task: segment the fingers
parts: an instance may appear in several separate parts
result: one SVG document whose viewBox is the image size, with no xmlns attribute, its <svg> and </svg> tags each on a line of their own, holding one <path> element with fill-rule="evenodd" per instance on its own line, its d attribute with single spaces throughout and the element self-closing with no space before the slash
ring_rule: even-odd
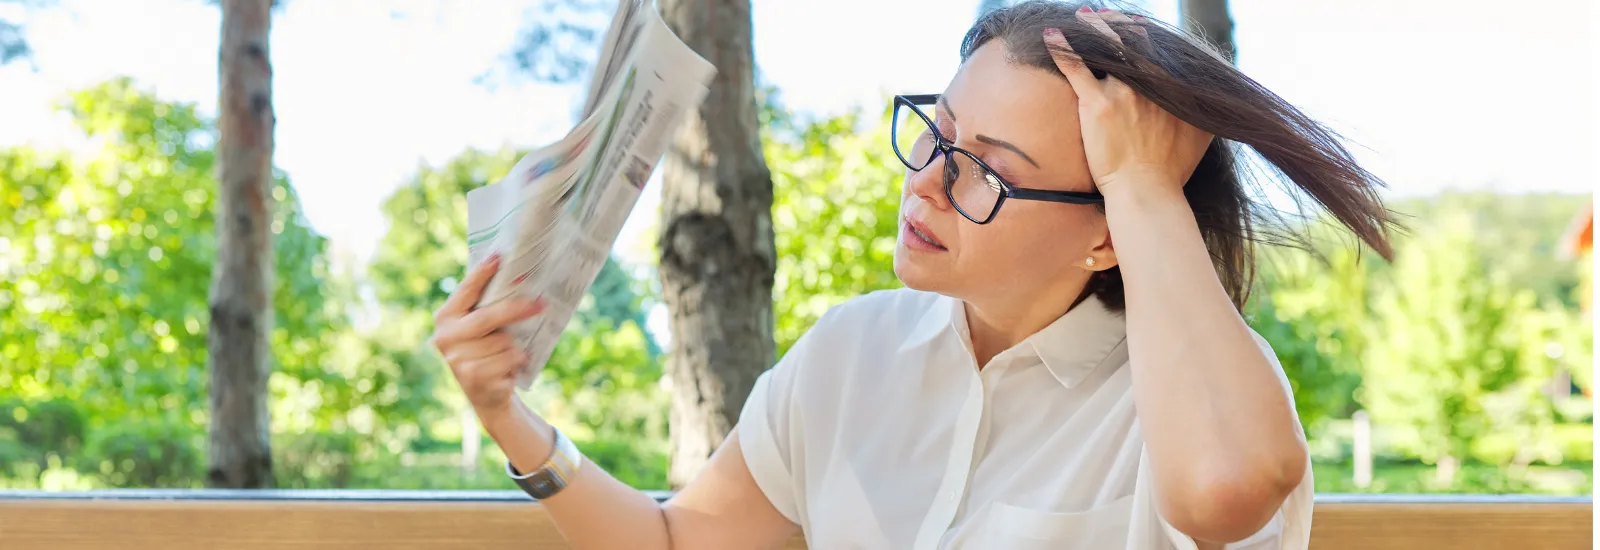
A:
<svg viewBox="0 0 1600 550">
<path fill-rule="evenodd" d="M 1149 52 L 1151 44 L 1148 33 L 1144 26 L 1146 19 L 1141 16 L 1130 16 L 1116 10 L 1102 9 L 1098 14 L 1100 18 L 1109 24 L 1119 27 L 1132 35 L 1129 39 L 1122 42 L 1140 52 Z"/>
<path fill-rule="evenodd" d="M 1101 9 L 1095 15 L 1109 24 L 1116 23 L 1134 25 L 1134 21 L 1128 16 L 1119 11 L 1110 9 Z"/>
<path fill-rule="evenodd" d="M 461 317 L 471 311 L 481 298 L 484 289 L 488 282 L 497 271 L 500 264 L 501 257 L 498 252 L 493 254 L 483 262 L 469 271 L 461 283 L 436 313 L 435 318 L 436 322 Z"/>
<path fill-rule="evenodd" d="M 1086 6 L 1075 13 L 1078 20 L 1092 27 L 1103 35 L 1120 44 L 1122 43 L 1121 37 L 1114 31 L 1103 17 L 1107 12 L 1114 13 L 1121 17 L 1121 14 L 1112 10 L 1103 10 L 1099 13 Z"/>
<path fill-rule="evenodd" d="M 1081 99 L 1096 92 L 1098 87 L 1095 76 L 1068 43 L 1059 29 L 1050 28 L 1044 31 L 1044 40 L 1050 53 L 1057 67 L 1067 79 L 1074 91 Z"/>
<path fill-rule="evenodd" d="M 504 332 L 496 332 L 481 338 L 463 341 L 456 345 L 449 347 L 446 360 L 452 364 L 461 364 L 497 355 L 514 347 L 514 342 L 511 336 Z"/>
<path fill-rule="evenodd" d="M 459 368 L 460 377 L 464 386 L 471 385 L 481 385 L 498 383 L 514 377 L 518 370 L 527 363 L 528 358 L 523 351 L 514 349 L 506 349 L 494 355 L 473 360 L 462 362 Z M 482 388 L 474 388 L 473 393 L 481 393 Z"/>
<path fill-rule="evenodd" d="M 1134 33 L 1148 40 L 1148 32 L 1144 25 L 1148 20 L 1141 16 L 1135 15 L 1131 17 L 1132 26 L 1130 28 Z"/>
<path fill-rule="evenodd" d="M 487 307 L 473 311 L 459 320 L 457 326 L 451 327 L 449 337 L 455 341 L 463 341 L 480 337 L 505 327 L 514 322 L 529 318 L 544 310 L 546 303 L 542 300 L 529 300 L 518 298 L 514 298 L 501 301 Z"/>
</svg>

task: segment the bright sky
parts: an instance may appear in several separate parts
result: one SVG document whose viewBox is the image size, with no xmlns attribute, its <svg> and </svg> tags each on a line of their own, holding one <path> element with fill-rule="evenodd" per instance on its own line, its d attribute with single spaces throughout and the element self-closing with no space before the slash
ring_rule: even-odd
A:
<svg viewBox="0 0 1600 550">
<path fill-rule="evenodd" d="M 1536 9 L 1478 0 L 1233 0 L 1240 66 L 1263 84 L 1336 128 L 1363 148 L 1358 155 L 1399 194 L 1422 194 L 1448 187 L 1590 191 L 1600 177 L 1600 98 L 1600 11 L 1591 0 L 1546 0 Z M 290 173 L 314 225 L 344 249 L 367 258 L 384 230 L 378 204 L 421 163 L 440 164 L 467 147 L 536 146 L 556 139 L 571 124 L 573 88 L 510 83 L 493 86 L 474 83 L 510 50 L 526 10 L 544 0 L 290 0 L 274 21 L 271 46 L 278 124 L 276 164 Z M 168 100 L 197 102 L 205 112 L 215 113 L 218 11 L 201 0 L 61 0 L 60 7 L 32 14 L 27 21 L 37 72 L 22 62 L 0 69 L 0 145 L 72 146 L 78 142 L 67 118 L 50 107 L 68 91 L 124 74 Z M 878 112 L 890 93 L 940 91 L 955 69 L 959 39 L 974 15 L 976 0 L 754 0 L 757 63 L 765 77 L 781 89 L 790 107 L 834 114 L 860 105 Z M 1177 0 L 1148 1 L 1156 16 L 1172 21 Z M 635 222 L 657 215 L 653 194 L 635 212 Z"/>
</svg>

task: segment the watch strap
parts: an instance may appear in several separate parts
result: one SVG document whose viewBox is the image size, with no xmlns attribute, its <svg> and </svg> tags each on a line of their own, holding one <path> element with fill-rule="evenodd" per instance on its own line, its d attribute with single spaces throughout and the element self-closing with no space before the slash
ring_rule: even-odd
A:
<svg viewBox="0 0 1600 550">
<path fill-rule="evenodd" d="M 558 493 L 567 486 L 581 465 L 582 457 L 575 444 L 558 429 L 552 427 L 554 434 L 554 443 L 551 455 L 540 468 L 525 474 L 517 471 L 510 461 L 506 462 L 507 473 L 521 489 L 535 499 L 546 499 Z"/>
</svg>

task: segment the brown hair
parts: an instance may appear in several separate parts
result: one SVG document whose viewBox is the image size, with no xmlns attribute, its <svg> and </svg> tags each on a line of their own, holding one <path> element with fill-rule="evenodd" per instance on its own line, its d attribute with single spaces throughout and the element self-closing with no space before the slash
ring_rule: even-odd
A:
<svg viewBox="0 0 1600 550">
<path fill-rule="evenodd" d="M 1309 247 L 1302 224 L 1287 223 L 1279 213 L 1251 198 L 1247 184 L 1253 183 L 1243 169 L 1241 145 L 1250 147 L 1290 183 L 1284 186 L 1303 213 L 1304 197 L 1313 201 L 1385 259 L 1393 259 L 1388 234 L 1397 227 L 1393 214 L 1381 204 L 1377 191 L 1384 183 L 1360 166 L 1339 142 L 1339 136 L 1242 73 L 1204 41 L 1144 16 L 1142 37 L 1128 24 L 1110 24 L 1124 42 L 1120 44 L 1078 20 L 1075 12 L 1081 7 L 1101 8 L 1098 2 L 1031 0 L 984 14 L 966 34 L 960 49 L 963 63 L 982 45 L 999 38 L 1013 63 L 1060 74 L 1042 38 L 1045 28 L 1059 28 L 1088 69 L 1114 76 L 1141 95 L 1186 122 L 1216 136 L 1183 189 L 1220 278 L 1237 308 L 1243 308 L 1254 280 L 1255 244 L 1261 242 Z M 1086 287 L 1084 297 L 1095 295 L 1115 311 L 1125 307 L 1120 271 L 1115 268 L 1098 273 Z M 1133 16 L 1138 10 L 1115 7 Z"/>
</svg>

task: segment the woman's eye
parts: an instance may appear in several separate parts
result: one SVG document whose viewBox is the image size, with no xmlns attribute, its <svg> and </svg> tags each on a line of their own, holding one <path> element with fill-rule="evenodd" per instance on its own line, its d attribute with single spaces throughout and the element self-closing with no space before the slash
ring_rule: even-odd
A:
<svg viewBox="0 0 1600 550">
<path fill-rule="evenodd" d="M 974 163 L 971 167 L 972 177 L 983 185 L 996 192 L 1003 191 L 1003 186 L 997 177 L 997 174 L 985 170 Z"/>
<path fill-rule="evenodd" d="M 984 162 L 989 165 L 992 175 L 995 175 L 1013 185 L 1017 185 L 1017 179 L 1004 165 L 984 158 Z M 998 185 L 998 182 L 992 182 L 992 185 Z"/>
</svg>

